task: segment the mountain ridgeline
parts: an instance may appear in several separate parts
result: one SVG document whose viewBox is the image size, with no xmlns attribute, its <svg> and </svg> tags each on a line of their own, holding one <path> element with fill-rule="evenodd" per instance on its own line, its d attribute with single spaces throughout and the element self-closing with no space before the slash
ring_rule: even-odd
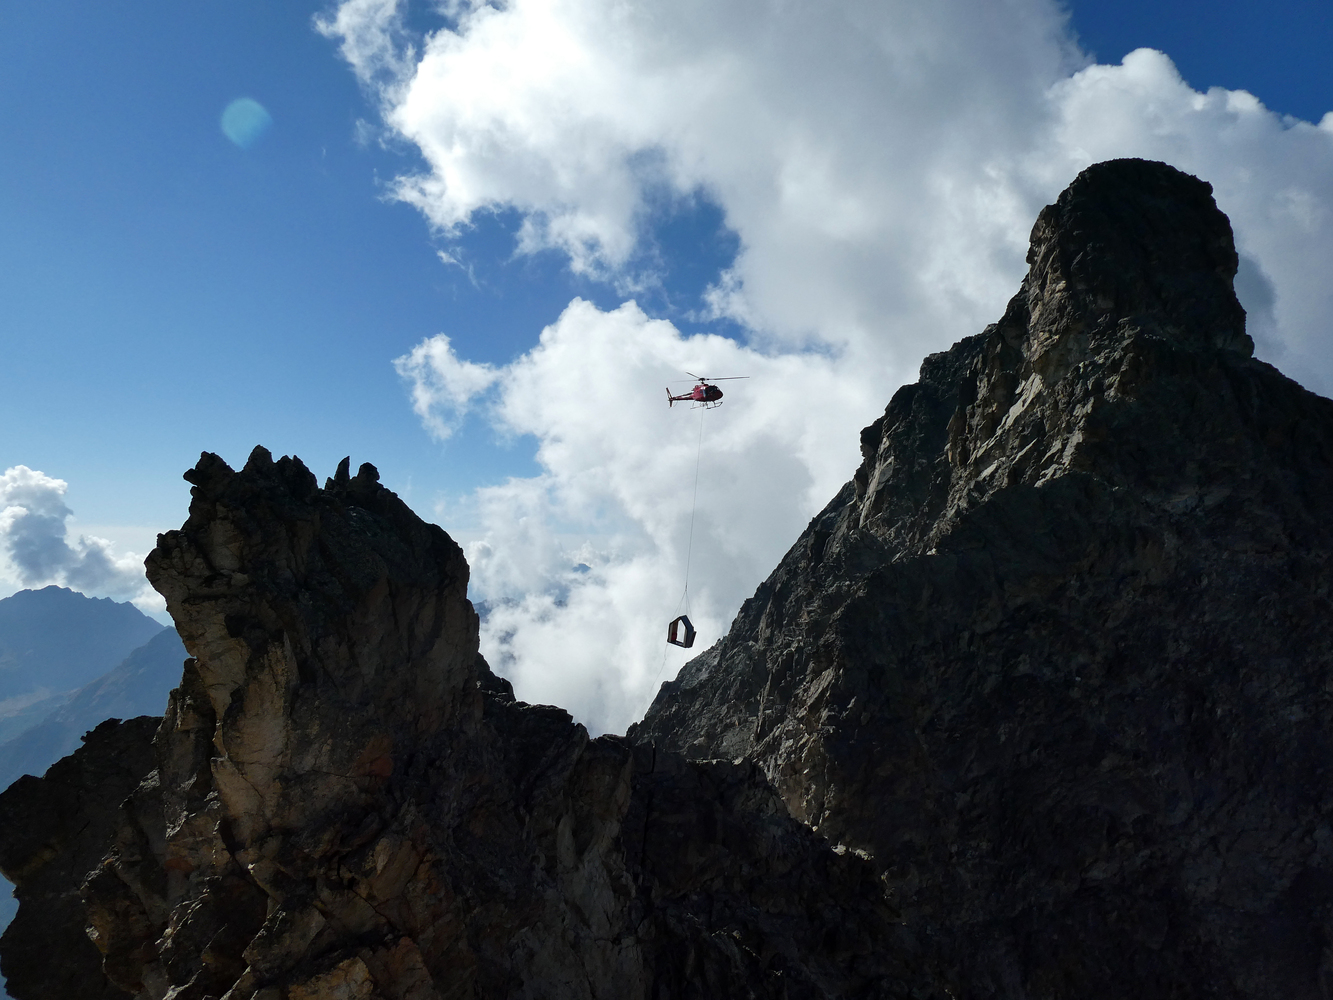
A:
<svg viewBox="0 0 1333 1000">
<path fill-rule="evenodd" d="M 179 680 L 182 662 L 187 654 L 175 631 L 164 627 L 146 643 L 131 652 L 116 667 L 86 684 L 48 715 L 13 738 L 0 744 L 0 786 L 6 786 L 22 774 L 43 774 L 52 763 L 79 747 L 81 736 L 108 718 L 126 718 L 160 714 L 166 705 L 168 694 Z"/>
<path fill-rule="evenodd" d="M 131 605 L 104 598 L 91 598 L 65 588 L 49 586 L 39 590 L 23 590 L 0 601 L 0 745 L 13 738 L 64 705 L 75 691 L 113 668 L 164 628 Z"/>
<path fill-rule="evenodd" d="M 1333 659 L 1333 406 L 1255 359 L 1232 283 L 1238 264 L 1230 228 L 1205 183 L 1162 164 L 1122 159 L 1090 167 L 1036 220 L 1024 283 L 998 323 L 928 360 L 862 436 L 863 464 L 741 610 L 727 637 L 682 669 L 628 735 L 592 738 L 561 709 L 523 704 L 482 659 L 461 549 L 380 485 L 374 466 L 342 467 L 321 487 L 300 462 L 257 449 L 240 471 L 207 453 L 193 469 L 189 520 L 161 538 L 147 565 L 191 657 L 161 721 L 106 722 L 43 778 L 23 777 L 0 797 L 0 869 L 19 886 L 20 913 L 0 943 L 0 964 L 17 999 L 133 996 L 147 1000 L 443 1000 L 447 998 L 1006 998 L 1326 998 L 1333 995 L 1333 788 L 1328 781 Z"/>
<path fill-rule="evenodd" d="M 1205 183 L 1160 164 L 1120 160 L 1088 169 L 1035 222 L 1027 276 L 999 323 L 924 362 L 919 383 L 903 387 L 862 437 L 863 464 L 742 609 L 728 635 L 666 685 L 632 736 L 694 756 L 740 758 L 760 765 L 793 814 L 831 841 L 868 852 L 935 975 L 960 997 L 1326 997 L 1333 994 L 1333 851 L 1330 705 L 1333 677 L 1333 406 L 1255 359 L 1231 282 L 1238 266 L 1230 228 Z"/>
</svg>

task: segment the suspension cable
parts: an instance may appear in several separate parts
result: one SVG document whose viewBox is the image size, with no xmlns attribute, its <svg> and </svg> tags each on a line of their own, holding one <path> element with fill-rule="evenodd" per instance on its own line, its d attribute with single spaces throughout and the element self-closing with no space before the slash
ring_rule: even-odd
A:
<svg viewBox="0 0 1333 1000">
<path fill-rule="evenodd" d="M 684 588 L 681 598 L 676 607 L 676 617 L 680 614 L 683 605 L 685 615 L 689 614 L 689 598 L 688 593 L 690 568 L 692 557 L 692 544 L 695 519 L 697 511 L 697 495 L 700 471 L 705 407 L 700 406 L 699 431 L 696 452 L 696 466 L 692 496 L 690 524 L 687 543 L 687 555 L 684 579 Z M 645 714 L 655 696 L 670 648 L 670 643 L 664 640 L 661 663 L 647 694 L 647 699 L 639 714 L 640 719 Z"/>
<path fill-rule="evenodd" d="M 694 526 L 697 509 L 697 496 L 702 448 L 702 437 L 704 425 L 704 415 L 707 407 L 700 407 L 699 430 L 696 457 L 696 466 L 692 498 L 690 525 L 687 544 L 687 556 L 684 579 L 684 590 L 682 598 L 687 616 L 689 612 L 689 576 L 692 557 L 692 543 Z"/>
</svg>

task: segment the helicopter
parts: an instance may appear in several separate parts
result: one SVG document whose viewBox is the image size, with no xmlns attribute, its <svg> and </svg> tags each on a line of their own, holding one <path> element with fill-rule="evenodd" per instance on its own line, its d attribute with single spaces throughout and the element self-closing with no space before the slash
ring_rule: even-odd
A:
<svg viewBox="0 0 1333 1000">
<path fill-rule="evenodd" d="M 713 408 L 721 405 L 723 391 L 713 383 L 717 381 L 743 379 L 749 376 L 739 376 L 715 378 L 701 376 L 686 372 L 698 381 L 690 393 L 673 396 L 669 387 L 665 390 L 671 407 L 677 401 L 686 401 L 705 408 Z"/>
</svg>

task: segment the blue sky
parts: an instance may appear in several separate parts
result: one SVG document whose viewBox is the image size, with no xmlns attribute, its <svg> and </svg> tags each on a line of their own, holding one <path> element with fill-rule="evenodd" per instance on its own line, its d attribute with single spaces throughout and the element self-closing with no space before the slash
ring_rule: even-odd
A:
<svg viewBox="0 0 1333 1000">
<path fill-rule="evenodd" d="M 456 436 L 445 449 L 422 431 L 390 362 L 423 337 L 445 330 L 473 360 L 505 362 L 526 348 L 575 294 L 614 306 L 619 300 L 605 283 L 576 279 L 554 252 L 513 260 L 513 214 L 482 218 L 466 240 L 473 275 L 441 265 L 427 224 L 409 207 L 383 201 L 383 182 L 413 164 L 413 150 L 358 140 L 358 123 L 375 115 L 332 43 L 311 26 L 322 4 L 206 0 L 197 4 L 54 2 L 9 6 L 0 35 L 0 219 L 0 337 L 6 388 L 0 399 L 0 461 L 43 470 L 70 483 L 68 502 L 80 520 L 98 525 L 173 525 L 182 519 L 189 492 L 179 475 L 207 448 L 239 462 L 256 443 L 301 456 L 323 475 L 346 453 L 379 463 L 393 486 L 418 501 L 529 470 L 532 447 L 483 433 Z M 664 219 L 659 239 L 721 256 L 732 244 L 716 211 L 698 203 Z M 267 107 L 276 123 L 251 149 L 238 149 L 223 136 L 219 118 L 229 101 L 248 96 Z M 690 301 L 707 281 L 697 260 L 688 260 L 672 273 L 671 294 Z"/>
<path fill-rule="evenodd" d="M 355 80 L 310 24 L 315 5 L 230 2 L 11 5 L 0 41 L 0 110 L 7 139 L 0 154 L 3 338 L 7 386 L 2 405 L 4 461 L 49 471 L 71 482 L 70 503 L 82 518 L 105 524 L 178 522 L 187 493 L 178 476 L 205 448 L 239 459 L 257 442 L 304 455 L 321 471 L 349 450 L 430 485 L 442 482 L 441 451 L 419 431 L 389 360 L 441 326 L 487 332 L 468 343 L 489 358 L 515 352 L 570 297 L 557 260 L 495 270 L 488 295 L 440 265 L 421 217 L 406 207 L 382 203 L 378 178 L 399 171 L 403 154 L 356 143 L 356 121 L 368 112 Z M 227 102 L 249 94 L 269 108 L 276 124 L 252 149 L 240 150 L 224 138 L 218 120 Z M 515 457 L 482 447 L 451 458 L 467 482 L 490 476 Z M 500 260 L 508 254 L 499 232 L 490 235 Z"/>
<path fill-rule="evenodd" d="M 850 472 L 856 427 L 875 413 L 925 354 L 994 317 L 1021 275 L 1021 251 L 1032 216 L 1086 161 L 1106 155 L 1159 155 L 1204 174 L 1234 160 L 1228 142 L 1245 142 L 1247 179 L 1278 168 L 1265 128 L 1293 146 L 1280 156 L 1305 171 L 1266 187 L 1219 181 L 1219 193 L 1256 265 L 1255 302 L 1279 301 L 1260 347 L 1316 386 L 1323 343 L 1305 333 L 1324 313 L 1311 292 L 1281 284 L 1285 232 L 1261 225 L 1279 203 L 1301 206 L 1300 230 L 1322 248 L 1326 133 L 1282 124 L 1283 114 L 1316 124 L 1333 105 L 1333 10 L 1327 2 L 1208 3 L 1075 2 L 1064 34 L 1056 7 L 1038 0 L 993 5 L 1028 54 L 973 70 L 987 43 L 969 36 L 968 0 L 941 5 L 940 21 L 888 29 L 958 41 L 919 89 L 904 75 L 891 120 L 938 156 L 979 157 L 960 121 L 1061 120 L 1058 157 L 1014 141 L 1003 186 L 986 188 L 993 164 L 959 175 L 994 212 L 958 231 L 994 233 L 918 277 L 885 243 L 849 235 L 867 217 L 905 246 L 936 222 L 889 205 L 914 178 L 940 175 L 905 144 L 864 154 L 879 170 L 904 170 L 899 187 L 868 188 L 825 254 L 802 226 L 828 236 L 838 200 L 825 190 L 781 226 L 754 193 L 793 176 L 792 160 L 771 175 L 761 154 L 797 133 L 789 130 L 727 146 L 737 126 L 826 99 L 796 86 L 751 113 L 751 90 L 735 90 L 736 118 L 705 136 L 673 145 L 692 122 L 733 99 L 719 89 L 692 118 L 640 125 L 665 98 L 627 94 L 624 107 L 605 104 L 615 69 L 585 88 L 564 66 L 557 107 L 574 109 L 564 137 L 543 138 L 532 89 L 459 95 L 460 59 L 521 74 L 521 20 L 547 16 L 533 0 L 495 17 L 447 21 L 422 2 L 394 21 L 379 0 L 353 0 L 343 8 L 357 25 L 331 37 L 313 25 L 333 4 L 244 0 L 102 2 L 7 4 L 0 27 L 0 470 L 21 465 L 66 482 L 72 529 L 105 536 L 115 552 L 146 549 L 151 534 L 183 520 L 189 492 L 179 475 L 206 449 L 240 463 L 254 444 L 301 456 L 322 477 L 346 454 L 378 464 L 388 485 L 466 540 L 490 599 L 526 605 L 527 622 L 549 626 L 574 585 L 560 567 L 623 568 L 654 551 L 675 604 L 679 510 L 652 512 L 630 494 L 583 495 L 570 485 L 601 463 L 628 467 L 657 453 L 691 463 L 664 406 L 642 450 L 577 435 L 625 421 L 620 376 L 658 394 L 659 372 L 709 360 L 772 374 L 735 393 L 717 421 L 718 478 L 734 474 L 790 507 L 756 519 L 717 500 L 713 540 L 719 583 L 705 618 L 717 632 L 809 516 Z M 1200 108 L 1209 87 L 1251 91 L 1277 118 L 1220 99 L 1181 125 L 1143 124 L 1157 93 Z M 457 168 L 469 179 L 497 177 L 487 195 L 419 194 L 415 205 L 391 196 L 397 179 Z M 339 52 L 354 33 L 416 42 L 394 57 L 420 88 L 380 87 L 384 66 Z M 225 108 L 240 97 L 260 103 L 274 124 L 247 149 L 230 142 L 219 124 Z M 745 392 L 753 402 L 790 392 L 767 425 L 802 416 L 773 441 L 743 437 Z M 580 677 L 626 713 L 652 679 L 642 668 L 632 678 Z M 1140 45 L 1159 49 L 1175 64 L 1142 60 L 1099 79 L 1071 43 L 1108 68 Z M 393 363 L 440 333 L 450 338 L 436 358 L 398 372 Z M 458 43 L 422 63 L 424 34 L 454 26 Z M 815 402 L 786 387 L 784 372 L 832 387 Z M 761 481 L 790 455 L 804 455 L 780 490 Z M 754 56 L 755 78 L 781 90 L 786 71 Z M 587 47 L 568 2 L 549 16 Z M 805 114 L 822 123 L 847 106 L 838 95 Z M 640 359 L 590 344 L 659 344 Z M 495 553 L 508 542 L 534 547 L 507 567 Z M 846 163 L 861 161 L 855 122 L 847 137 Z M 833 150 L 828 170 L 859 184 Z M 574 623 L 532 643 L 582 635 Z M 1052 85 L 1063 103 L 1034 110 Z M 997 112 L 986 95 L 1013 84 Z M 530 525 L 518 541 L 495 525 Z M 445 136 L 431 107 L 453 114 Z M 717 48 L 738 45 L 719 23 Z M 1233 140 L 1229 121 L 1257 131 Z M 569 397 L 588 413 L 552 408 Z M 498 152 L 477 137 L 506 135 Z M 687 338 L 711 331 L 734 344 Z M 446 163 L 444 137 L 463 151 Z M 518 253 L 523 224 L 538 226 Z M 566 314 L 576 296 L 593 308 Z"/>
<path fill-rule="evenodd" d="M 1315 122 L 1333 107 L 1333 61 L 1327 57 L 1333 42 L 1333 6 L 1322 0 L 1276 0 L 1272 2 L 1149 2 L 1145 0 L 1082 0 L 1071 5 L 1072 25 L 1086 48 L 1102 62 L 1118 62 L 1127 52 L 1140 47 L 1159 48 L 1172 57 L 1185 79 L 1199 89 L 1215 86 L 1249 90 L 1273 110 Z"/>
</svg>

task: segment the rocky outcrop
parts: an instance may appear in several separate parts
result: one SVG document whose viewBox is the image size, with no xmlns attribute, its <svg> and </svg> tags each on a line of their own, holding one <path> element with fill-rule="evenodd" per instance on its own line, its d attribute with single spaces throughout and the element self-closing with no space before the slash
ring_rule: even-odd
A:
<svg viewBox="0 0 1333 1000">
<path fill-rule="evenodd" d="M 85 934 L 86 920 L 78 890 L 85 875 L 99 865 L 118 827 L 120 806 L 152 768 L 151 738 L 159 719 L 143 717 L 124 722 L 108 720 L 87 734 L 80 749 L 50 767 L 43 779 L 26 774 L 0 795 L 0 871 L 16 885 L 23 917 L 11 923 L 0 939 L 0 957 L 10 996 L 112 1000 L 124 996 L 101 972 L 101 956 Z"/>
<path fill-rule="evenodd" d="M 15 927 L 25 934 L 58 918 L 66 932 L 88 924 L 107 982 L 140 998 L 429 1000 L 438 997 L 883 997 L 904 995 L 913 973 L 893 943 L 901 929 L 871 866 L 853 852 L 837 851 L 791 816 L 755 764 L 695 762 L 609 736 L 594 740 L 561 709 L 521 704 L 477 655 L 477 617 L 466 598 L 467 568 L 459 549 L 440 528 L 420 522 L 366 464 L 354 478 L 344 464 L 322 490 L 302 464 L 257 450 L 239 473 L 209 454 L 187 476 L 193 485 L 190 517 L 181 530 L 161 536 L 147 566 L 192 656 L 151 745 L 138 748 L 144 780 L 131 790 L 97 852 L 12 847 L 3 867 L 25 895 Z M 29 963 L 10 980 L 19 999 L 88 996 Z M 56 891 L 67 907 L 59 912 L 46 905 Z M 6 952 L 5 973 L 24 959 Z"/>
<path fill-rule="evenodd" d="M 924 362 L 918 383 L 903 387 L 862 437 L 863 465 L 741 611 L 728 635 L 665 686 L 633 736 L 702 757 L 726 756 L 760 764 L 794 814 L 827 838 L 870 855 L 937 982 L 961 997 L 1327 997 L 1333 994 L 1333 730 L 1333 406 L 1254 358 L 1231 282 L 1238 265 L 1230 228 L 1205 183 L 1164 165 L 1128 159 L 1090 167 L 1035 222 L 1026 279 L 999 323 Z"/>
</svg>

